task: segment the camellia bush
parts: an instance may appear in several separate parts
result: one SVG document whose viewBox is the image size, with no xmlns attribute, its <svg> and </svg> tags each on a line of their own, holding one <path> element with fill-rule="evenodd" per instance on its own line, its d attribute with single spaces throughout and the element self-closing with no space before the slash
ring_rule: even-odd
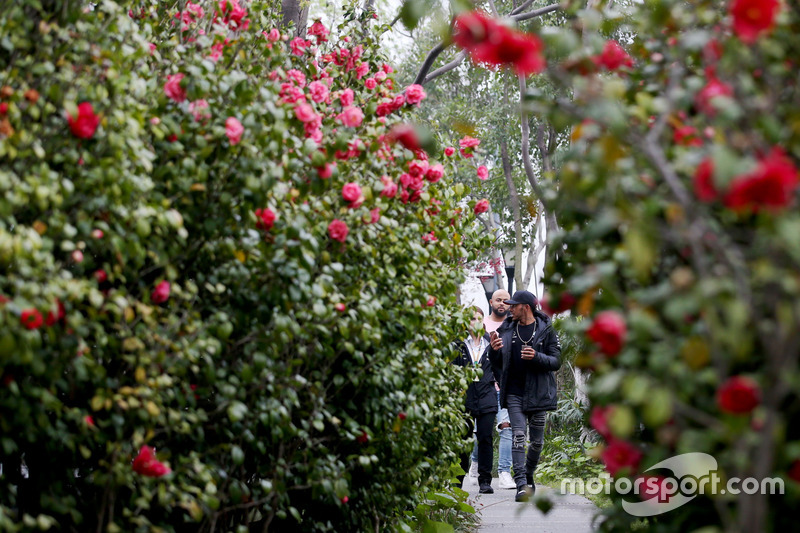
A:
<svg viewBox="0 0 800 533">
<path fill-rule="evenodd" d="M 606 440 L 600 456 L 612 478 L 612 507 L 604 511 L 603 530 L 626 530 L 635 519 L 654 531 L 779 531 L 792 527 L 792 510 L 800 497 L 800 414 L 798 357 L 800 344 L 800 218 L 797 201 L 800 151 L 800 99 L 796 50 L 800 46 L 798 10 L 776 0 L 734 0 L 690 3 L 662 0 L 585 9 L 585 1 L 562 4 L 569 21 L 564 27 L 537 29 L 544 42 L 548 77 L 565 95 L 554 100 L 531 88 L 526 96 L 530 111 L 540 114 L 561 130 L 571 131 L 571 143 L 559 161 L 543 199 L 556 214 L 560 227 L 553 237 L 546 279 L 551 310 L 570 309 L 586 317 L 572 326 L 587 335 L 587 349 L 575 362 L 593 373 L 588 388 L 594 408 L 590 421 Z M 672 483 L 685 473 L 648 468 L 673 456 L 696 451 L 714 457 L 717 481 L 679 495 Z M 618 489 L 621 479 L 650 482 L 651 491 L 637 496 Z M 650 517 L 632 516 L 626 503 L 652 502 Z M 663 507 L 679 498 L 685 503 L 661 514 Z M 775 495 L 763 480 L 775 480 Z"/>
<path fill-rule="evenodd" d="M 13 2 L 0 13 L 0 524 L 5 532 L 57 528 L 64 531 L 361 531 L 408 530 L 412 509 L 428 491 L 446 486 L 463 441 L 462 392 L 467 380 L 451 366 L 448 345 L 465 327 L 454 298 L 472 247 L 483 245 L 474 232 L 474 214 L 489 207 L 447 181 L 465 155 L 425 144 L 405 121 L 426 95 L 420 86 L 394 87 L 392 69 L 379 54 L 369 14 L 351 8 L 335 35 L 315 20 L 303 38 L 277 26 L 278 14 L 272 2 L 79 2 L 54 0 L 45 2 Z"/>
</svg>

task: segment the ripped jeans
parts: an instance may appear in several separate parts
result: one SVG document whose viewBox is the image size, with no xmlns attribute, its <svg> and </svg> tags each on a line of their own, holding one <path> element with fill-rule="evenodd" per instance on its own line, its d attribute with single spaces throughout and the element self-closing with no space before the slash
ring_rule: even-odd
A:
<svg viewBox="0 0 800 533">
<path fill-rule="evenodd" d="M 543 447 L 546 413 L 542 412 L 527 414 L 522 411 L 523 397 L 509 394 L 506 398 L 512 433 L 512 459 L 515 482 L 518 488 L 527 484 L 533 485 L 533 475 L 538 465 L 541 452 Z M 529 433 L 530 443 L 526 451 L 526 433 Z"/>
</svg>

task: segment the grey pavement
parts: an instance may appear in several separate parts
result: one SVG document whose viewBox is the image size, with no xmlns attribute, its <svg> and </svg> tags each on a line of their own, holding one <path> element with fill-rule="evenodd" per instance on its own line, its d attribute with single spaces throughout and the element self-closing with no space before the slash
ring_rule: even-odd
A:
<svg viewBox="0 0 800 533">
<path fill-rule="evenodd" d="M 463 488 L 470 494 L 468 502 L 475 507 L 480 519 L 479 533 L 519 532 L 556 533 L 588 533 L 593 531 L 592 520 L 598 509 L 591 501 L 582 496 L 571 494 L 562 495 L 552 488 L 542 485 L 537 485 L 537 497 L 548 496 L 554 504 L 551 510 L 546 514 L 542 513 L 532 502 L 522 503 L 514 501 L 516 491 L 512 489 L 497 489 L 498 479 L 493 479 L 494 494 L 478 494 L 478 485 L 472 485 L 469 476 L 465 476 Z"/>
</svg>

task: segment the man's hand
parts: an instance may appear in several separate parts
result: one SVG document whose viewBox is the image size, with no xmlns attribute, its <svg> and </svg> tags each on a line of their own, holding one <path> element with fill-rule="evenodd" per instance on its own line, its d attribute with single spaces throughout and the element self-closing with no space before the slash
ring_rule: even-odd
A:
<svg viewBox="0 0 800 533">
<path fill-rule="evenodd" d="M 503 347 L 503 342 L 495 330 L 490 335 L 490 343 L 492 350 L 497 351 L 501 350 Z"/>
<path fill-rule="evenodd" d="M 533 347 L 529 346 L 523 346 L 522 349 L 521 354 L 521 358 L 524 360 L 531 360 L 535 358 L 536 354 L 536 352 Z"/>
</svg>

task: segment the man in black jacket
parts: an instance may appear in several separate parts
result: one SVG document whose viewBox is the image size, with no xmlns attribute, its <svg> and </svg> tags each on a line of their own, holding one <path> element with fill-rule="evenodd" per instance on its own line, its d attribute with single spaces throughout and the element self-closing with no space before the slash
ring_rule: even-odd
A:
<svg viewBox="0 0 800 533">
<path fill-rule="evenodd" d="M 480 493 L 494 493 L 491 486 L 492 476 L 493 450 L 492 433 L 495 416 L 498 411 L 494 377 L 487 353 L 489 347 L 488 336 L 480 336 L 483 325 L 483 311 L 478 307 L 474 307 L 470 328 L 470 334 L 465 340 L 456 342 L 461 354 L 452 362 L 459 366 L 471 368 L 473 372 L 473 381 L 467 389 L 465 407 L 470 416 L 469 436 L 472 432 L 472 418 L 474 418 L 478 448 L 478 480 Z M 470 452 L 464 452 L 461 459 L 461 465 L 465 472 L 469 469 Z M 477 368 L 482 369 L 483 375 L 478 379 Z"/>
<path fill-rule="evenodd" d="M 545 413 L 557 408 L 557 390 L 554 372 L 561 367 L 561 347 L 556 333 L 548 316 L 537 309 L 538 301 L 530 291 L 516 291 L 511 299 L 504 302 L 510 306 L 510 316 L 491 336 L 488 354 L 495 377 L 500 386 L 500 406 L 507 408 L 512 427 L 512 460 L 515 480 L 517 487 L 516 501 L 526 501 L 535 491 L 533 476 L 539 461 L 544 439 Z M 530 445 L 526 451 L 526 429 L 530 434 Z"/>
</svg>

